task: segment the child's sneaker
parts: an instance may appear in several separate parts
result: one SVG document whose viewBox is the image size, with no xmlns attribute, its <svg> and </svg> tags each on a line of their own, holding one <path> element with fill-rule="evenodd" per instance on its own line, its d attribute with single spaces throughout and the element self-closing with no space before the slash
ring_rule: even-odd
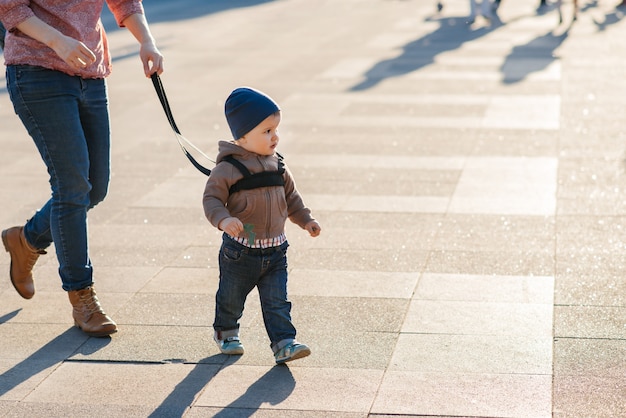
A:
<svg viewBox="0 0 626 418">
<path fill-rule="evenodd" d="M 244 354 L 244 348 L 238 336 L 232 336 L 224 339 L 225 340 L 220 340 L 214 337 L 214 339 L 220 349 L 221 353 L 229 355 L 240 355 Z"/>
<path fill-rule="evenodd" d="M 297 359 L 305 357 L 311 354 L 310 348 L 304 344 L 299 343 L 294 341 L 281 349 L 275 353 L 275 358 L 276 364 L 280 364 Z"/>
</svg>

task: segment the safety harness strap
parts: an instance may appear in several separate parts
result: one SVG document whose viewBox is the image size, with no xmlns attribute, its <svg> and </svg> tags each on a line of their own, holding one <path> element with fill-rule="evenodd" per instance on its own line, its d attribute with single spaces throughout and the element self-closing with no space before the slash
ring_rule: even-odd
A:
<svg viewBox="0 0 626 418">
<path fill-rule="evenodd" d="M 235 166 L 241 173 L 244 177 L 231 186 L 229 190 L 230 194 L 243 190 L 249 190 L 262 187 L 284 186 L 285 184 L 283 175 L 285 171 L 284 167 L 283 158 L 279 153 L 278 156 L 278 171 L 265 171 L 258 173 L 252 174 L 245 165 L 236 159 L 231 155 L 224 157 L 223 160 Z"/>
</svg>

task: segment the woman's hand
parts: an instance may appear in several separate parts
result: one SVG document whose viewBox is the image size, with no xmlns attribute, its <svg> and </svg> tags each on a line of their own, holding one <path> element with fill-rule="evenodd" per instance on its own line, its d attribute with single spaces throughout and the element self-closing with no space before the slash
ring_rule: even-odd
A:
<svg viewBox="0 0 626 418">
<path fill-rule="evenodd" d="M 146 77 L 150 77 L 154 72 L 160 75 L 163 71 L 163 57 L 159 50 L 153 42 L 147 42 L 140 45 L 140 58 L 143 64 L 144 74 L 145 72 Z"/>
<path fill-rule="evenodd" d="M 70 66 L 77 69 L 82 69 L 94 63 L 96 59 L 95 54 L 82 42 L 71 37 L 65 35 L 56 29 L 47 24 L 34 15 L 17 25 L 17 29 L 29 36 L 43 43 L 49 47 L 62 59 Z"/>
<path fill-rule="evenodd" d="M 151 33 L 145 17 L 143 14 L 132 14 L 122 22 L 138 41 L 140 45 L 140 57 L 146 77 L 150 77 L 154 73 L 161 74 L 163 71 L 163 57 L 157 47 L 154 38 Z"/>
<path fill-rule="evenodd" d="M 70 66 L 77 69 L 82 69 L 94 63 L 96 59 L 95 54 L 83 43 L 77 40 L 67 36 L 61 35 L 51 42 L 51 47 L 61 59 L 62 59 Z"/>
</svg>

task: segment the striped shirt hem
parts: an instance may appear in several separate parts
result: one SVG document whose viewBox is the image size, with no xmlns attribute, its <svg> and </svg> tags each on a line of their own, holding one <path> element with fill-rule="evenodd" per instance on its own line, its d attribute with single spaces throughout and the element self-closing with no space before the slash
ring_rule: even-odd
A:
<svg viewBox="0 0 626 418">
<path fill-rule="evenodd" d="M 288 241 L 284 232 L 280 235 L 272 238 L 258 239 L 251 244 L 248 239 L 244 237 L 232 237 L 230 234 L 229 237 L 240 244 L 250 248 L 261 249 L 265 249 L 273 247 L 277 247 Z"/>
</svg>

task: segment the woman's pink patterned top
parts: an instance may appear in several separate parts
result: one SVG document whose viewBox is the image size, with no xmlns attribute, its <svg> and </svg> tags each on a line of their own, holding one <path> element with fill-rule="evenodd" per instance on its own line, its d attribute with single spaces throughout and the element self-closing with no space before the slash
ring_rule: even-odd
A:
<svg viewBox="0 0 626 418">
<path fill-rule="evenodd" d="M 39 66 L 86 78 L 103 78 L 109 75 L 111 71 L 111 62 L 106 35 L 100 19 L 100 16 L 105 0 L 0 0 L 0 19 L 8 30 L 5 42 L 4 56 L 6 65 L 22 64 Z M 49 47 L 29 37 L 17 30 L 16 26 L 33 15 L 67 35 L 83 42 L 96 56 L 96 61 L 84 69 L 78 70 L 68 65 Z M 106 0 L 107 5 L 113 14 L 119 26 L 123 26 L 122 22 L 132 14 L 143 14 L 144 10 L 140 0 Z"/>
</svg>

